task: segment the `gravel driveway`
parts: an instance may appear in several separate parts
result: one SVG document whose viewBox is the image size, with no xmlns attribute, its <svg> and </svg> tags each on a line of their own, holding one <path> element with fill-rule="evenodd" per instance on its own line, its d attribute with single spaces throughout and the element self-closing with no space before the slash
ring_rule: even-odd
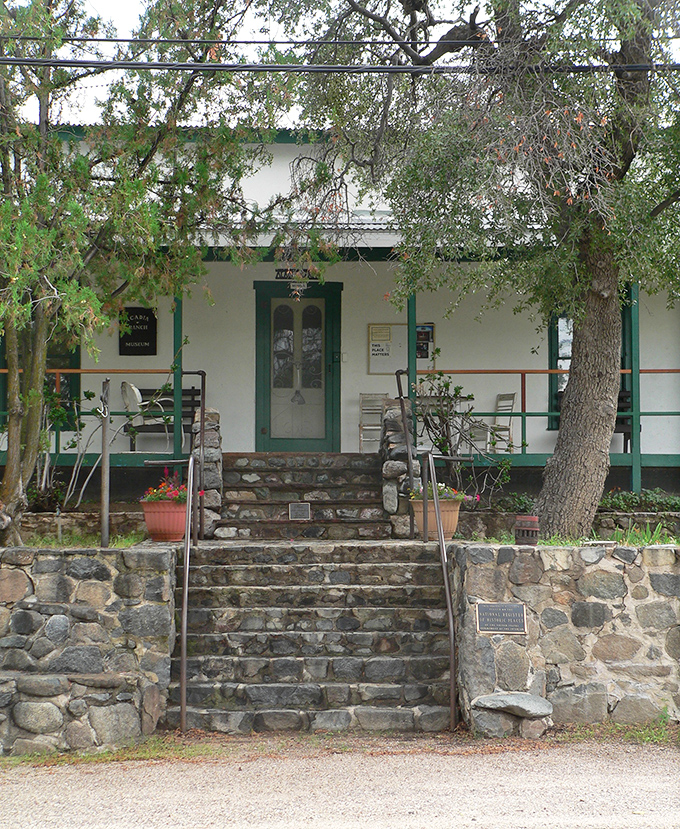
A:
<svg viewBox="0 0 680 829">
<path fill-rule="evenodd" d="M 676 748 L 642 747 L 617 744 L 544 745 L 520 743 L 497 746 L 482 743 L 446 747 L 434 741 L 396 750 L 385 740 L 367 749 L 338 744 L 333 750 L 273 742 L 258 754 L 244 747 L 221 759 L 193 761 L 140 761 L 34 768 L 23 766 L 0 770 L 0 827 L 54 829 L 109 829 L 187 827 L 257 827 L 261 829 L 316 829 L 320 827 L 369 827 L 373 829 L 479 829 L 588 828 L 615 829 L 680 828 L 680 751 Z"/>
</svg>

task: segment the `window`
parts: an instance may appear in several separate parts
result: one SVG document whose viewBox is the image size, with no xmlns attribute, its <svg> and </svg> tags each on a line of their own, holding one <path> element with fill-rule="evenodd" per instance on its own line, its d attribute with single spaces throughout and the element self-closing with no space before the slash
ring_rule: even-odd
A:
<svg viewBox="0 0 680 829">
<path fill-rule="evenodd" d="M 573 321 L 564 315 L 551 319 L 548 338 L 549 352 L 549 369 L 568 370 L 570 366 L 573 335 Z M 622 307 L 622 330 L 621 369 L 630 369 L 632 349 L 631 306 L 629 302 Z M 557 413 L 561 407 L 561 399 L 568 380 L 568 374 L 550 374 L 548 384 L 548 410 Z M 630 374 L 622 374 L 619 398 L 619 409 L 625 410 L 630 408 L 630 400 L 631 378 Z M 548 430 L 555 430 L 559 428 L 559 415 L 548 416 Z"/>
<path fill-rule="evenodd" d="M 70 430 L 75 429 L 76 405 L 80 398 L 81 388 L 81 379 L 79 374 L 72 373 L 60 374 L 60 391 L 59 395 L 62 407 L 65 411 L 65 415 L 59 424 L 62 429 Z M 80 347 L 70 351 L 64 338 L 56 336 L 48 344 L 47 369 L 68 368 L 80 368 Z M 0 375 L 0 425 L 5 426 L 7 419 L 7 375 L 3 371 Z M 56 392 L 56 375 L 51 372 L 46 375 L 46 389 L 52 392 Z M 6 368 L 4 339 L 0 343 L 0 368 Z"/>
</svg>

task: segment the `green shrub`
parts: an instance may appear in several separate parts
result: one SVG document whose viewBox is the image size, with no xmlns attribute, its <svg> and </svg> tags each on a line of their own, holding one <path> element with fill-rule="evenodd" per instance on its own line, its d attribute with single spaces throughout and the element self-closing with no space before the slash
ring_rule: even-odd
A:
<svg viewBox="0 0 680 829">
<path fill-rule="evenodd" d="M 534 498 L 526 493 L 510 492 L 497 499 L 494 503 L 494 507 L 500 512 L 531 515 L 534 514 Z"/>
<path fill-rule="evenodd" d="M 680 496 L 669 494 L 658 488 L 650 490 L 643 490 L 639 493 L 626 491 L 616 488 L 605 494 L 600 502 L 599 509 L 603 511 L 630 512 L 680 512 Z"/>
</svg>

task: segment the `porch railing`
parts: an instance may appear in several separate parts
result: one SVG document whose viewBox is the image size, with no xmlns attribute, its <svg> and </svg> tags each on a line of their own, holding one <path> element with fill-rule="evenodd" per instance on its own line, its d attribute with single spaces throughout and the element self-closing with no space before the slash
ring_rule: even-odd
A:
<svg viewBox="0 0 680 829">
<path fill-rule="evenodd" d="M 173 383 L 173 370 L 168 368 L 148 369 L 65 368 L 47 368 L 46 373 L 54 378 L 54 391 L 59 396 L 64 388 L 64 378 L 70 376 L 118 376 L 127 378 L 162 377 L 171 388 L 169 393 L 174 394 Z M 206 372 L 202 370 L 182 370 L 182 376 L 195 376 L 200 380 L 201 422 L 204 418 L 206 390 Z M 182 421 L 181 394 L 172 411 L 168 411 L 168 429 L 176 433 L 175 424 Z M 56 424 L 52 424 L 51 430 L 54 435 L 54 453 L 61 453 L 61 432 L 73 432 L 74 429 Z M 85 422 L 90 418 L 95 420 L 99 418 L 96 407 L 90 408 L 81 401 L 77 416 Z M 119 410 L 109 409 L 110 417 L 128 418 L 131 414 L 123 409 Z M 177 455 L 181 450 L 181 446 L 175 445 L 166 454 Z M 8 370 L 0 367 L 0 375 L 6 375 Z M 73 401 L 63 399 L 62 403 L 70 406 Z M 8 413 L 0 410 L 0 417 L 6 417 Z"/>
<path fill-rule="evenodd" d="M 631 420 L 630 451 L 611 454 L 611 466 L 631 467 L 631 489 L 640 491 L 641 485 L 641 468 L 654 466 L 680 466 L 680 454 L 666 451 L 643 454 L 641 450 L 641 422 L 647 418 L 680 418 L 680 409 L 644 409 L 642 403 L 646 395 L 639 390 L 639 378 L 656 376 L 670 378 L 680 376 L 680 368 L 641 368 L 635 373 L 630 369 L 621 369 L 621 375 L 631 376 L 631 388 L 630 407 L 618 414 Z M 498 453 L 505 457 L 511 457 L 514 465 L 543 465 L 551 453 L 532 451 L 527 429 L 530 419 L 559 417 L 560 412 L 555 410 L 528 410 L 528 382 L 531 377 L 557 375 L 568 375 L 568 370 L 560 369 L 436 369 L 436 372 L 451 377 L 483 377 L 487 376 L 514 377 L 519 384 L 519 409 L 512 412 L 503 412 L 502 418 L 511 418 L 520 423 L 520 439 L 514 443 L 516 451 L 512 454 Z M 492 418 L 498 413 L 494 411 L 483 411 L 475 409 L 474 416 L 480 418 Z M 418 370 L 415 374 L 420 378 L 432 373 L 427 370 Z"/>
</svg>

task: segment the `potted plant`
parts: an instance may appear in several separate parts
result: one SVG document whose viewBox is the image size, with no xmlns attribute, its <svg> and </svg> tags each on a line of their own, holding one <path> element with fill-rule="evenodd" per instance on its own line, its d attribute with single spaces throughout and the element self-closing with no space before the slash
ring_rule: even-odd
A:
<svg viewBox="0 0 680 829">
<path fill-rule="evenodd" d="M 158 486 L 149 488 L 141 499 L 146 525 L 152 540 L 157 541 L 181 541 L 185 533 L 187 490 L 186 485 L 182 484 L 176 471 L 171 477 L 166 467 L 164 476 Z"/>
<path fill-rule="evenodd" d="M 461 503 L 479 501 L 480 496 L 466 495 L 440 481 L 437 486 L 444 536 L 446 540 L 451 539 L 457 528 L 460 507 Z M 424 492 L 422 483 L 410 490 L 410 499 L 416 523 L 420 531 L 423 532 L 424 498 Z M 437 539 L 437 531 L 432 482 L 430 481 L 427 488 L 428 504 L 428 540 Z"/>
</svg>

